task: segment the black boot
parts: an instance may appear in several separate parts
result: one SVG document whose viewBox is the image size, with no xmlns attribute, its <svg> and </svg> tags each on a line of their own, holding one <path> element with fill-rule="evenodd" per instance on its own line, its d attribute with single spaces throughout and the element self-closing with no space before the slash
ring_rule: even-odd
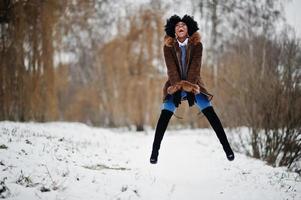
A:
<svg viewBox="0 0 301 200">
<path fill-rule="evenodd" d="M 219 140 L 222 145 L 225 152 L 228 160 L 230 161 L 234 160 L 234 154 L 232 150 L 228 141 L 222 125 L 219 119 L 212 106 L 210 106 L 202 110 L 203 114 L 205 115 L 208 120 L 210 124 L 214 130 Z"/>
<path fill-rule="evenodd" d="M 157 163 L 158 156 L 161 142 L 163 138 L 165 132 L 167 128 L 169 121 L 173 114 L 173 112 L 166 110 L 162 110 L 156 128 L 155 135 L 152 148 L 152 153 L 150 159 L 150 163 L 155 164 Z"/>
</svg>

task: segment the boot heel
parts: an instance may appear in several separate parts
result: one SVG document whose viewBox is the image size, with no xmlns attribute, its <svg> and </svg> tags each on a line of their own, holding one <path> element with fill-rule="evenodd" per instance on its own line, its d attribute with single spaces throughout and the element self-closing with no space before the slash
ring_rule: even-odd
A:
<svg viewBox="0 0 301 200">
<path fill-rule="evenodd" d="M 158 159 L 158 153 L 152 153 L 150 159 L 150 163 L 152 164 L 156 164 Z"/>
<path fill-rule="evenodd" d="M 229 154 L 228 156 L 227 154 L 227 158 L 229 161 L 233 161 L 235 157 L 234 154 Z"/>
<path fill-rule="evenodd" d="M 223 148 L 225 153 L 226 153 L 226 156 L 229 161 L 233 161 L 235 158 L 234 153 L 231 148 L 230 146 L 227 148 Z"/>
</svg>

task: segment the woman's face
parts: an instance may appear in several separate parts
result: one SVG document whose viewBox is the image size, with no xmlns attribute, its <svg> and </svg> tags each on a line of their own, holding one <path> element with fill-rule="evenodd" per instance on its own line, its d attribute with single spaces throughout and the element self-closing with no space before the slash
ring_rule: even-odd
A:
<svg viewBox="0 0 301 200">
<path fill-rule="evenodd" d="M 178 22 L 175 27 L 175 33 L 177 38 L 180 37 L 178 38 L 183 38 L 188 36 L 188 30 L 187 25 L 183 22 Z"/>
</svg>

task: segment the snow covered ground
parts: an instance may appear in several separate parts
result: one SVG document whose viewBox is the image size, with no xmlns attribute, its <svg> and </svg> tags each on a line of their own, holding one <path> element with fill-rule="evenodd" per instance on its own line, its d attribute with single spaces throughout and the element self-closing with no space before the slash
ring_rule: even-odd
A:
<svg viewBox="0 0 301 200">
<path fill-rule="evenodd" d="M 149 164 L 149 158 L 153 136 L 153 130 L 146 133 L 139 133 L 116 129 L 93 128 L 79 123 L 26 123 L 0 122 L 0 196 L 8 199 L 29 200 L 50 199 L 83 200 L 134 200 L 138 199 L 147 200 L 198 200 L 202 199 L 249 200 L 263 200 L 301 199 L 301 179 L 297 174 L 288 172 L 283 168 L 272 168 L 261 161 L 249 158 L 241 154 L 236 153 L 236 159 L 232 162 L 227 161 L 222 149 L 213 131 L 210 129 L 167 131 L 166 136 L 163 141 L 158 163 L 154 165 Z"/>
</svg>

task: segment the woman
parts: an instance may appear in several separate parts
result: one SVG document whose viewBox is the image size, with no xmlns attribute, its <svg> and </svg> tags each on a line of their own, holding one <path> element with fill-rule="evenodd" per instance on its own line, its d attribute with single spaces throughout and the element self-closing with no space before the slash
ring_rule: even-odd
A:
<svg viewBox="0 0 301 200">
<path fill-rule="evenodd" d="M 150 161 L 153 165 L 157 163 L 160 146 L 162 140 L 170 119 L 178 106 L 182 100 L 187 100 L 190 106 L 196 104 L 201 111 L 206 117 L 214 130 L 226 154 L 228 160 L 230 161 L 234 160 L 234 154 L 229 144 L 225 133 L 223 127 L 210 102 L 213 96 L 206 90 L 203 82 L 200 76 L 201 63 L 203 46 L 200 40 L 200 34 L 196 31 L 199 29 L 196 21 L 190 16 L 186 15 L 182 18 L 176 15 L 168 18 L 165 28 L 166 35 L 164 39 L 164 56 L 168 75 L 168 79 L 163 89 L 164 99 L 162 106 L 161 114 L 157 123 Z"/>
</svg>

